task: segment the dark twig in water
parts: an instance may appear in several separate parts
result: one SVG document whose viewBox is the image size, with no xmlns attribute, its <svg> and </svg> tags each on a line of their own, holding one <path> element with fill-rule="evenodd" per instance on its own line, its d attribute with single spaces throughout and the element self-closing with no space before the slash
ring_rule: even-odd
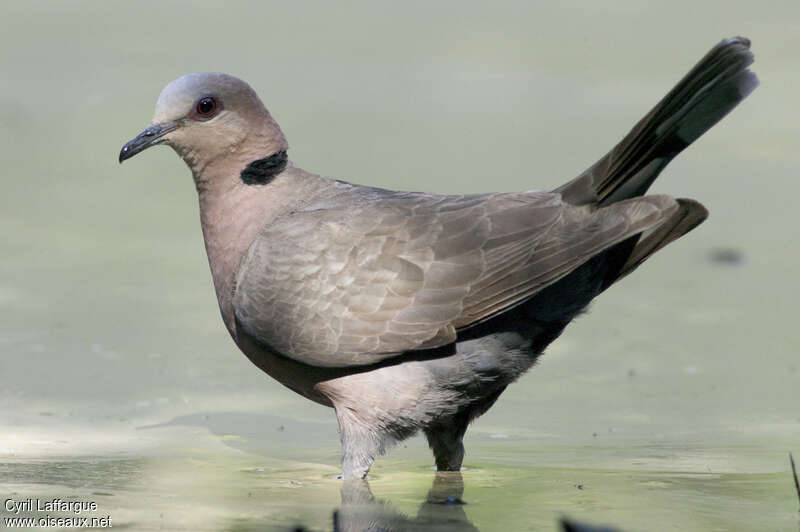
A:
<svg viewBox="0 0 800 532">
<path fill-rule="evenodd" d="M 560 521 L 562 532 L 620 532 L 619 530 L 609 527 L 599 526 L 599 527 L 575 521 L 562 517 Z"/>
<path fill-rule="evenodd" d="M 793 457 L 791 453 L 789 453 L 790 462 L 793 475 L 794 482 L 798 497 L 798 500 L 800 500 L 800 481 L 798 481 L 798 476 L 795 464 Z"/>
</svg>

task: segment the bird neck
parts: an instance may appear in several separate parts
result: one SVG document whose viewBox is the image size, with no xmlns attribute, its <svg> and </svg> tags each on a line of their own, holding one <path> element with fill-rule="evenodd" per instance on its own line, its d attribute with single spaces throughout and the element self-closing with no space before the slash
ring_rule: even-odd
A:
<svg viewBox="0 0 800 532">
<path fill-rule="evenodd" d="M 319 176 L 305 172 L 288 162 L 283 170 L 266 184 L 247 184 L 243 182 L 240 174 L 247 164 L 214 166 L 206 167 L 202 180 L 196 179 L 199 202 L 201 223 L 207 254 L 218 301 L 224 322 L 230 333 L 236 339 L 235 320 L 232 301 L 238 267 L 244 255 L 261 230 L 279 217 L 300 207 L 325 193 L 326 189 L 331 186 L 329 181 Z"/>
</svg>

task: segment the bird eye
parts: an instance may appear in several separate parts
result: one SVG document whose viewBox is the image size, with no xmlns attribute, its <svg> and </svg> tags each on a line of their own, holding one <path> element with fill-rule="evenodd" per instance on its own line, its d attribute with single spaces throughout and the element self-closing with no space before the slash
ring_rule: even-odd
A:
<svg viewBox="0 0 800 532">
<path fill-rule="evenodd" d="M 188 115 L 189 118 L 196 121 L 206 121 L 210 120 L 219 114 L 223 109 L 223 102 L 214 96 L 207 95 L 199 98 L 196 102 L 193 108 Z"/>
<path fill-rule="evenodd" d="M 196 109 L 197 112 L 200 116 L 207 117 L 214 113 L 217 107 L 216 100 L 212 97 L 203 97 L 197 102 Z"/>
</svg>

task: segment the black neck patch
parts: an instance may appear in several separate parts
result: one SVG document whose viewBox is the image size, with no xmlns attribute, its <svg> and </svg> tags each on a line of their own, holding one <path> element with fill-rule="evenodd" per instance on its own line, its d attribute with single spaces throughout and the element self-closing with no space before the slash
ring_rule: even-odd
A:
<svg viewBox="0 0 800 532">
<path fill-rule="evenodd" d="M 286 150 L 281 150 L 265 158 L 252 161 L 241 173 L 240 176 L 243 182 L 248 185 L 265 185 L 269 183 L 279 174 L 284 170 L 288 161 Z"/>
</svg>

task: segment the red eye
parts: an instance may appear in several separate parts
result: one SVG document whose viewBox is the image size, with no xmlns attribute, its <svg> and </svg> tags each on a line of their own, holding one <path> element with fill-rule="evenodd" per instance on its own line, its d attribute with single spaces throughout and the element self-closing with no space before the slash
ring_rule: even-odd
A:
<svg viewBox="0 0 800 532">
<path fill-rule="evenodd" d="M 217 107 L 216 100 L 212 97 L 203 97 L 198 101 L 196 106 L 196 110 L 198 114 L 205 117 L 209 116 L 214 113 Z"/>
</svg>

